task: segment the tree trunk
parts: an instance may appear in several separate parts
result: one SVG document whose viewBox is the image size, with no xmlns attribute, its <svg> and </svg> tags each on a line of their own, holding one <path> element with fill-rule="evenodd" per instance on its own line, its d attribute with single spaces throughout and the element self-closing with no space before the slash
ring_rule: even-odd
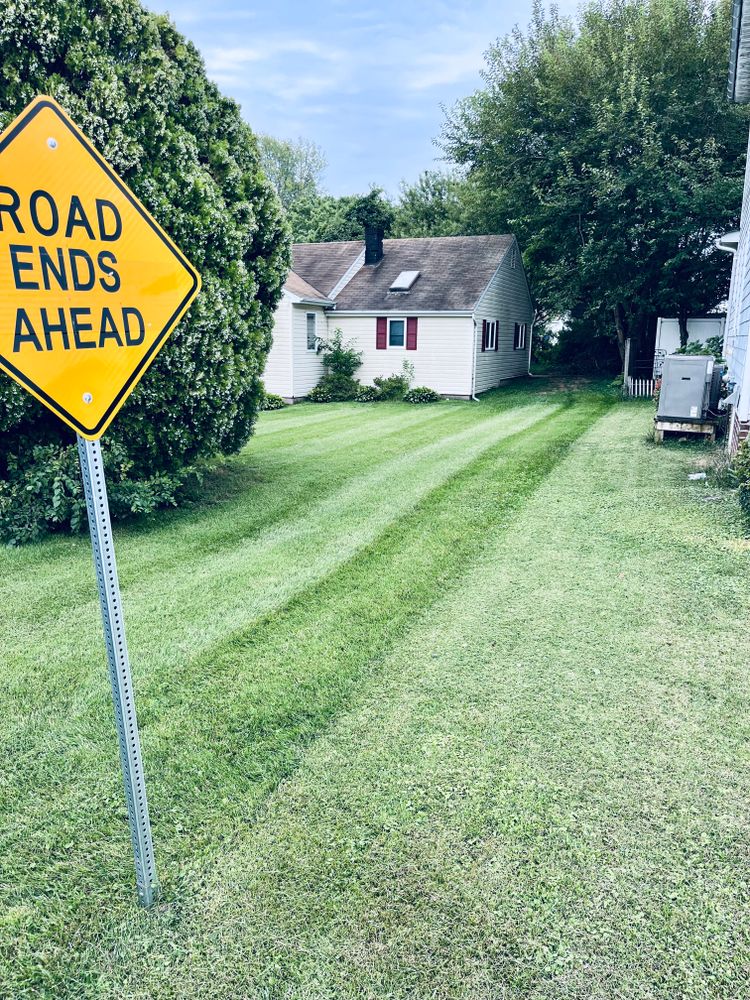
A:
<svg viewBox="0 0 750 1000">
<path fill-rule="evenodd" d="M 688 341 L 688 312 L 683 306 L 678 309 L 678 319 L 680 344 L 681 348 L 686 348 Z"/>
<path fill-rule="evenodd" d="M 621 361 L 625 361 L 625 344 L 627 337 L 625 326 L 625 320 L 623 310 L 621 304 L 617 303 L 613 308 L 618 345 Z"/>
</svg>

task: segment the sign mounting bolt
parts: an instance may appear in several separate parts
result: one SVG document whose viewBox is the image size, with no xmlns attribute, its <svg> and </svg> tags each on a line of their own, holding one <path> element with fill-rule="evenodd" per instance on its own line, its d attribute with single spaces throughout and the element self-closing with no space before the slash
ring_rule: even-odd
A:
<svg viewBox="0 0 750 1000">
<path fill-rule="evenodd" d="M 49 137 L 47 140 L 47 144 L 50 149 L 56 149 L 58 144 L 57 140 L 53 137 Z"/>
<path fill-rule="evenodd" d="M 82 398 L 84 403 L 88 404 L 92 403 L 93 399 L 93 395 L 89 392 L 85 392 L 87 393 L 84 393 Z"/>
</svg>

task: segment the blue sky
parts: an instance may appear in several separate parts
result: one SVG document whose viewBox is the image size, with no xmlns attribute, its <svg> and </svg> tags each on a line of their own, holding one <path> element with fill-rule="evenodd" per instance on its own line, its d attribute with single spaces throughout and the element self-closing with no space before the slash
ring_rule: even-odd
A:
<svg viewBox="0 0 750 1000">
<path fill-rule="evenodd" d="M 252 4 L 241 0 L 148 0 L 150 9 L 169 12 L 179 29 L 197 45 L 205 60 L 208 73 L 223 92 L 239 101 L 246 121 L 256 130 L 284 138 L 306 137 L 321 146 L 328 162 L 323 186 L 334 195 L 364 192 L 374 183 L 396 195 L 401 179 L 414 180 L 423 169 L 436 166 L 441 153 L 432 141 L 439 136 L 443 117 L 440 105 L 450 105 L 479 86 L 483 52 L 493 40 L 529 19 L 532 0 L 460 2 L 385 0 L 358 4 L 340 0 L 278 1 Z M 562 10 L 573 8 L 571 0 L 558 3 Z"/>
</svg>

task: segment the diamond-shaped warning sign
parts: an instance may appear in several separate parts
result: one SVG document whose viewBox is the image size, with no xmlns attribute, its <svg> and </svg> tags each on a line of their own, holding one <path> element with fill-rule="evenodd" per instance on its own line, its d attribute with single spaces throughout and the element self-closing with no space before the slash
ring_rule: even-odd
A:
<svg viewBox="0 0 750 1000">
<path fill-rule="evenodd" d="M 157 354 L 199 290 L 200 276 L 154 219 L 58 105 L 47 96 L 35 99 L 0 137 L 0 367 L 85 438 L 99 438 Z"/>
</svg>

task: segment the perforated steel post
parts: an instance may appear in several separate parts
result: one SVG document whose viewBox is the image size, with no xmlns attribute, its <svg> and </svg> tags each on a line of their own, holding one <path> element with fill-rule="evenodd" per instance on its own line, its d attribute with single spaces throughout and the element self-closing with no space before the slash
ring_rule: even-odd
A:
<svg viewBox="0 0 750 1000">
<path fill-rule="evenodd" d="M 141 905 L 149 908 L 158 896 L 158 887 L 132 681 L 128 655 L 101 450 L 99 441 L 88 441 L 78 435 L 78 448 L 84 486 L 107 653 L 130 829 L 134 853 L 138 896 Z"/>
</svg>

